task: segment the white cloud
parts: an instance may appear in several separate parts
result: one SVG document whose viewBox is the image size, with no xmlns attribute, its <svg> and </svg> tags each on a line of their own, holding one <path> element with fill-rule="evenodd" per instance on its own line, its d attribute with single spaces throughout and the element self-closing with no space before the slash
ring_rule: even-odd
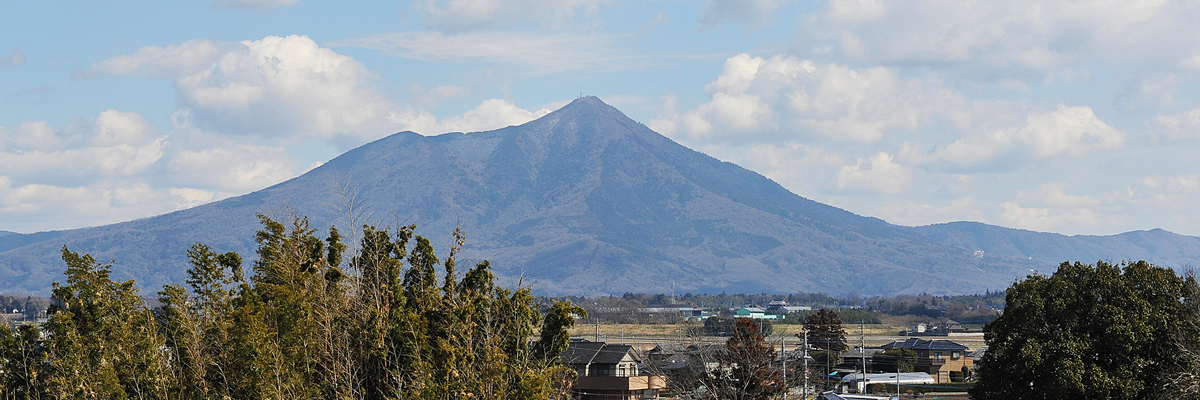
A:
<svg viewBox="0 0 1200 400">
<path fill-rule="evenodd" d="M 1084 106 L 1069 107 L 1060 104 L 1054 112 L 1031 115 L 1027 120 L 1026 126 L 1017 132 L 1017 138 L 1028 145 L 1034 156 L 1041 158 L 1063 155 L 1078 157 L 1097 150 L 1110 150 L 1120 148 L 1124 143 L 1125 135 L 1121 132 L 1097 118 L 1090 107 Z"/>
<path fill-rule="evenodd" d="M 802 44 L 817 49 L 832 46 L 839 55 L 866 62 L 892 64 L 958 64 L 971 66 L 965 72 L 971 74 L 996 74 L 996 78 L 1027 77 L 1038 80 L 1050 75 L 1071 75 L 1076 64 L 1094 60 L 1117 64 L 1178 65 L 1185 62 L 1179 54 L 1195 55 L 1200 46 L 1183 38 L 1196 36 L 1197 30 L 1189 15 L 1195 15 L 1196 3 L 1165 0 L 1092 2 L 1027 0 L 1004 2 L 973 0 L 950 2 L 923 0 L 882 2 L 871 0 L 830 0 L 824 11 L 799 24 Z"/>
<path fill-rule="evenodd" d="M 264 10 L 284 6 L 291 6 L 300 2 L 300 0 L 214 0 L 214 7 L 257 10 Z"/>
<path fill-rule="evenodd" d="M 727 20 L 733 21 L 750 31 L 771 24 L 771 14 L 790 0 L 707 0 L 699 22 L 704 30 L 711 30 Z"/>
<path fill-rule="evenodd" d="M 119 222 L 173 211 L 197 204 L 194 199 L 202 192 L 191 189 L 174 189 L 158 190 L 145 183 L 110 181 L 98 181 L 84 186 L 60 186 L 40 184 L 14 185 L 8 177 L 0 176 L 0 216 L 5 222 L 3 229 L 24 232 L 78 228 Z"/>
<path fill-rule="evenodd" d="M 912 172 L 906 167 L 893 161 L 893 157 L 886 153 L 880 152 L 866 159 L 859 158 L 856 164 L 844 166 L 837 175 L 836 186 L 838 190 L 856 190 L 887 194 L 899 194 L 912 182 Z"/>
<path fill-rule="evenodd" d="M 170 135 L 165 135 L 138 113 L 106 110 L 93 119 L 77 118 L 65 126 L 54 127 L 43 121 L 27 121 L 11 127 L 0 127 L 0 220 L 6 221 L 2 229 L 22 231 L 73 228 L 116 222 L 173 211 L 267 186 L 295 176 L 300 167 L 282 148 L 247 145 L 233 139 L 186 127 L 175 127 Z"/>
<path fill-rule="evenodd" d="M 169 163 L 180 182 L 206 187 L 242 192 L 260 189 L 278 183 L 296 176 L 301 167 L 281 148 L 243 145 L 179 151 Z"/>
<path fill-rule="evenodd" d="M 106 110 L 93 120 L 78 119 L 70 125 L 57 130 L 43 121 L 26 121 L 13 128 L 0 128 L 0 169 L 2 176 L 41 180 L 45 182 L 52 182 L 56 179 L 73 180 L 91 178 L 111 178 L 136 175 L 148 169 L 162 157 L 167 138 L 157 134 L 156 129 L 138 113 Z"/>
<path fill-rule="evenodd" d="M 681 114 L 676 111 L 674 103 L 668 104 L 663 113 L 652 121 L 650 125 L 668 135 L 695 140 L 723 140 L 738 141 L 784 137 L 793 139 L 808 138 L 821 138 L 869 143 L 878 141 L 891 132 L 917 129 L 935 113 L 943 112 L 949 105 L 964 102 L 961 95 L 945 89 L 937 81 L 902 79 L 891 69 L 879 67 L 875 68 L 855 69 L 836 64 L 818 64 L 811 61 L 779 55 L 767 59 L 741 54 L 727 59 L 719 77 L 704 88 L 712 100 Z"/>
<path fill-rule="evenodd" d="M 1078 229 L 1082 227 L 1094 227 L 1102 225 L 1096 212 L 1090 209 L 1078 208 L 1069 208 L 1065 209 L 1042 207 L 1023 207 L 1015 202 L 1003 202 L 999 204 L 1004 211 L 998 216 L 1000 225 L 1014 228 L 1038 231 L 1051 231 L 1065 228 Z"/>
<path fill-rule="evenodd" d="M 426 111 L 412 108 L 392 113 L 389 117 L 389 121 L 402 129 L 426 135 L 435 135 L 448 132 L 476 132 L 497 129 L 509 126 L 520 125 L 545 115 L 552 111 L 549 107 L 535 110 L 525 110 L 506 100 L 494 99 L 487 99 L 475 108 L 467 111 L 461 115 L 440 120 Z"/>
<path fill-rule="evenodd" d="M 610 0 L 425 0 L 415 2 L 414 9 L 420 13 L 425 24 L 443 31 L 457 32 L 514 26 L 526 22 L 533 22 L 545 27 L 558 28 L 590 24 L 588 20 L 593 20 L 599 6 L 610 3 Z"/>
<path fill-rule="evenodd" d="M 12 49 L 7 56 L 0 56 L 0 68 L 9 67 L 18 67 L 22 65 L 26 60 L 26 58 L 23 51 L 18 49 Z"/>
<path fill-rule="evenodd" d="M 171 80 L 184 107 L 188 109 L 195 125 L 221 133 L 283 138 L 302 137 L 330 138 L 339 135 L 375 137 L 388 129 L 383 123 L 392 106 L 391 101 L 372 85 L 376 77 L 356 60 L 319 46 L 307 37 L 294 35 L 286 37 L 269 36 L 261 40 L 226 43 L 195 40 L 165 47 L 147 46 L 132 54 L 113 57 L 92 65 L 93 72 L 121 75 L 140 75 Z"/>
<path fill-rule="evenodd" d="M 531 73 L 540 74 L 580 70 L 617 70 L 644 66 L 647 62 L 616 47 L 615 37 L 587 34 L 526 34 L 506 32 L 487 32 L 448 34 L 433 31 L 383 33 L 363 38 L 339 40 L 326 43 L 331 47 L 357 47 L 381 51 L 394 56 L 438 63 L 483 62 L 513 65 Z"/>
<path fill-rule="evenodd" d="M 1200 108 L 1189 110 L 1169 115 L 1157 115 L 1150 121 L 1151 129 L 1158 137 L 1172 141 L 1195 139 L 1200 138 Z"/>
<path fill-rule="evenodd" d="M 1200 176 L 1193 174 L 1170 177 L 1156 176 L 1148 176 L 1140 179 L 1135 183 L 1145 188 L 1156 192 L 1172 194 L 1200 194 Z"/>
<path fill-rule="evenodd" d="M 900 153 L 900 159 L 913 163 L 938 163 L 958 168 L 978 166 L 995 161 L 1001 157 L 1010 157 L 1008 164 L 1015 165 L 1023 153 L 1042 159 L 1059 156 L 1080 157 L 1096 151 L 1119 149 L 1124 145 L 1126 135 L 1098 118 L 1090 107 L 1059 105 L 1055 110 L 1029 114 L 1020 125 L 1014 124 L 1011 117 L 993 115 L 987 116 L 974 115 L 962 116 L 962 123 L 969 130 L 983 130 L 976 134 L 958 139 L 951 143 L 941 146 L 926 154 L 915 146 L 906 144 Z M 998 112 L 1020 113 L 1018 110 L 1011 110 Z"/>
<path fill-rule="evenodd" d="M 1083 196 L 1068 194 L 1064 191 L 1067 187 L 1067 182 L 1048 182 L 1041 185 L 1036 191 L 1030 192 L 1018 190 L 1014 197 L 1014 201 L 1028 204 L 1032 203 L 1062 209 L 1070 209 L 1096 206 L 1103 203 L 1102 199 L 1089 196 Z"/>
<path fill-rule="evenodd" d="M 109 146 L 125 144 L 130 145 L 135 145 L 143 143 L 149 138 L 156 135 L 156 129 L 142 116 L 135 112 L 122 112 L 110 109 L 102 112 L 94 122 L 94 135 L 90 140 L 92 144 L 99 146 Z"/>
<path fill-rule="evenodd" d="M 1193 174 L 1170 176 L 1151 175 L 1139 179 L 1129 189 L 1125 197 L 1130 204 L 1144 210 L 1166 210 L 1171 214 L 1174 220 L 1186 220 L 1186 223 L 1178 223 L 1185 229 L 1189 229 L 1200 221 L 1191 210 L 1195 208 L 1195 203 L 1200 200 L 1200 176 Z"/>
</svg>

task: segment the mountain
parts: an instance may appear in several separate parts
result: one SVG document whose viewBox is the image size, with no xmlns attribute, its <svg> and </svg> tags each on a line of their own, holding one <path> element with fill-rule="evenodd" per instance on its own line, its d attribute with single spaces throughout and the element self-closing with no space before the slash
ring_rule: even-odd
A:
<svg viewBox="0 0 1200 400">
<path fill-rule="evenodd" d="M 1176 268 L 1192 266 L 1193 259 L 1200 260 L 1200 238 L 1176 234 L 1160 229 L 1145 231 L 1134 231 L 1112 236 L 1098 236 L 1084 235 L 1070 236 L 1006 228 L 973 222 L 954 222 L 914 228 L 919 232 L 934 241 L 972 249 L 982 250 L 984 256 L 1000 255 L 1010 257 L 1025 258 L 1056 265 L 1062 261 L 1071 260 L 1090 262 L 1101 260 L 1116 262 L 1124 260 L 1144 260 L 1160 265 Z"/>
<path fill-rule="evenodd" d="M 115 260 L 114 279 L 136 279 L 146 290 L 156 290 L 165 282 L 183 282 L 187 266 L 184 251 L 195 242 L 253 257 L 256 212 L 284 219 L 289 215 L 308 216 L 314 228 L 418 224 L 417 232 L 445 250 L 455 227 L 462 227 L 468 238 L 461 262 L 489 259 L 503 283 L 532 285 L 540 294 L 595 294 L 633 292 L 819 292 L 874 294 L 918 293 L 953 294 L 1004 288 L 1031 270 L 1046 270 L 1066 259 L 1124 258 L 1161 252 L 1173 263 L 1199 253 L 1200 239 L 1156 231 L 1108 237 L 1070 237 L 964 223 L 905 228 L 805 199 L 756 173 L 690 150 L 656 133 L 594 97 L 585 97 L 530 123 L 487 132 L 427 137 L 403 131 L 350 151 L 305 174 L 257 192 L 159 216 L 92 228 L 0 236 L 0 291 L 47 292 L 51 281 L 63 279 L 59 250 L 64 245 L 102 260 Z"/>
</svg>

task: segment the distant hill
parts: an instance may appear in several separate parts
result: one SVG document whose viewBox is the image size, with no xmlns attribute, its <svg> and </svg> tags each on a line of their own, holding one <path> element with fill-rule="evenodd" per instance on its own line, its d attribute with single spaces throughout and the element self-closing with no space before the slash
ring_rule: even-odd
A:
<svg viewBox="0 0 1200 400">
<path fill-rule="evenodd" d="M 0 292 L 47 293 L 51 281 L 62 280 L 61 246 L 89 253 L 101 260 L 115 260 L 114 278 L 135 280 L 151 291 L 168 282 L 183 282 L 187 266 L 183 251 L 195 242 L 253 257 L 256 212 L 284 218 L 288 213 L 309 216 L 314 227 L 418 224 L 418 231 L 445 251 L 453 228 L 461 225 L 469 237 L 464 258 L 491 260 L 502 280 L 511 286 L 519 280 L 542 294 L 595 294 L 634 292 L 812 292 L 875 294 L 919 293 L 958 294 L 1006 287 L 1032 270 L 1048 271 L 1061 260 L 1148 258 L 1173 267 L 1200 254 L 1200 239 L 1155 230 L 1105 237 L 1075 237 L 1015 230 L 973 223 L 955 223 L 912 228 L 893 225 L 799 197 L 761 175 L 683 147 L 593 97 L 584 97 L 535 121 L 494 131 L 426 137 L 405 131 L 356 148 L 299 177 L 253 193 L 173 213 L 105 226 L 66 231 L 0 235 Z"/>
<path fill-rule="evenodd" d="M 1194 266 L 1193 259 L 1200 260 L 1200 238 L 1176 234 L 1160 229 L 1145 231 L 1134 231 L 1112 236 L 1096 236 L 1084 235 L 1070 236 L 1006 228 L 973 222 L 955 222 L 913 228 L 932 240 L 971 249 L 982 250 L 984 258 L 995 255 L 1031 258 L 1042 263 L 1055 265 L 1066 260 L 1093 262 L 1100 260 L 1115 262 L 1126 260 L 1144 260 L 1160 265 L 1176 268 Z M 1040 272 L 1053 272 L 1044 269 Z"/>
</svg>

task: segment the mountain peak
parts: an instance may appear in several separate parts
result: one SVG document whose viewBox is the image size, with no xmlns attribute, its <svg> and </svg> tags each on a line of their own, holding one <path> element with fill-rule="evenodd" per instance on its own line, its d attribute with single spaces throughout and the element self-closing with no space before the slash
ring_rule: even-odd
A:
<svg viewBox="0 0 1200 400">
<path fill-rule="evenodd" d="M 583 96 L 572 101 L 568 104 L 546 116 L 552 119 L 560 119 L 564 117 L 569 117 L 575 119 L 606 116 L 620 120 L 630 120 L 625 114 L 594 96 Z"/>
<path fill-rule="evenodd" d="M 581 107 L 596 107 L 613 108 L 604 102 L 596 96 L 581 96 L 562 108 Z"/>
</svg>

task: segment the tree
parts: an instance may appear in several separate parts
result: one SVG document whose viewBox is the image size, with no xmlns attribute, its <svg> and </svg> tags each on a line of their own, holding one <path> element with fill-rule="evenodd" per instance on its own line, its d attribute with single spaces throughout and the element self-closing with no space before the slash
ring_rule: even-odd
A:
<svg viewBox="0 0 1200 400">
<path fill-rule="evenodd" d="M 782 393 L 784 389 L 781 370 L 773 365 L 776 358 L 774 347 L 767 343 L 761 332 L 759 322 L 750 319 L 738 318 L 733 327 L 733 335 L 727 340 L 725 351 L 716 356 L 720 366 L 709 372 L 711 385 L 711 394 L 720 399 L 767 399 Z"/>
<path fill-rule="evenodd" d="M 808 340 L 811 345 L 820 349 L 839 354 L 843 352 L 847 349 L 847 345 L 845 337 L 846 333 L 842 326 L 842 322 L 837 313 L 823 308 L 816 313 L 808 315 L 805 319 L 803 324 L 804 328 L 808 333 Z"/>
<path fill-rule="evenodd" d="M 167 360 L 160 350 L 166 344 L 158 333 L 154 316 L 138 295 L 133 281 L 116 282 L 110 279 L 111 265 L 98 263 L 89 255 L 81 256 L 63 246 L 61 255 L 67 266 L 67 284 L 53 283 L 54 304 L 48 312 L 52 315 L 46 325 L 49 336 L 47 343 L 49 358 L 53 361 L 49 383 L 51 395 L 60 398 L 167 398 Z"/>
<path fill-rule="evenodd" d="M 48 396 L 45 391 L 46 378 L 48 373 L 44 346 L 40 343 L 41 331 L 33 325 L 22 325 L 15 332 L 10 330 L 7 324 L 0 324 L 0 399 L 40 399 Z"/>
<path fill-rule="evenodd" d="M 137 295 L 134 282 L 110 280 L 110 266 L 63 248 L 67 283 L 54 285 L 54 302 L 44 341 L 38 328 L 26 325 L 15 332 L 0 324 L 0 399 L 79 398 L 109 399 L 300 398 L 351 399 L 533 399 L 562 398 L 575 372 L 557 364 L 576 318 L 587 313 L 566 301 L 553 303 L 544 317 L 529 288 L 504 289 L 496 286 L 490 263 L 481 261 L 459 278 L 455 262 L 465 237 L 460 230 L 445 259 L 438 257 L 428 239 L 413 235 L 414 226 L 404 226 L 392 232 L 364 225 L 361 245 L 346 263 L 340 231 L 333 227 L 323 240 L 304 218 L 293 218 L 288 225 L 260 215 L 263 228 L 255 237 L 259 245 L 249 280 L 242 277 L 242 258 L 236 253 L 219 254 L 199 243 L 186 252 L 191 263 L 187 285 L 169 284 L 159 292 L 160 306 L 151 311 Z M 531 347 L 530 338 L 542 338 Z"/>
<path fill-rule="evenodd" d="M 1101 261 L 1094 265 L 1062 263 L 1052 276 L 1032 275 L 1008 288 L 1004 314 L 985 327 L 988 350 L 978 368 L 978 382 L 970 392 L 973 399 L 1053 399 L 1076 398 L 1103 399 L 1141 399 L 1174 398 L 1169 392 L 1179 377 L 1194 369 L 1196 364 L 1179 345 L 1181 338 L 1196 338 L 1199 332 L 1195 320 L 1195 279 L 1179 277 L 1170 269 L 1155 266 L 1143 261 L 1112 264 Z"/>
</svg>

